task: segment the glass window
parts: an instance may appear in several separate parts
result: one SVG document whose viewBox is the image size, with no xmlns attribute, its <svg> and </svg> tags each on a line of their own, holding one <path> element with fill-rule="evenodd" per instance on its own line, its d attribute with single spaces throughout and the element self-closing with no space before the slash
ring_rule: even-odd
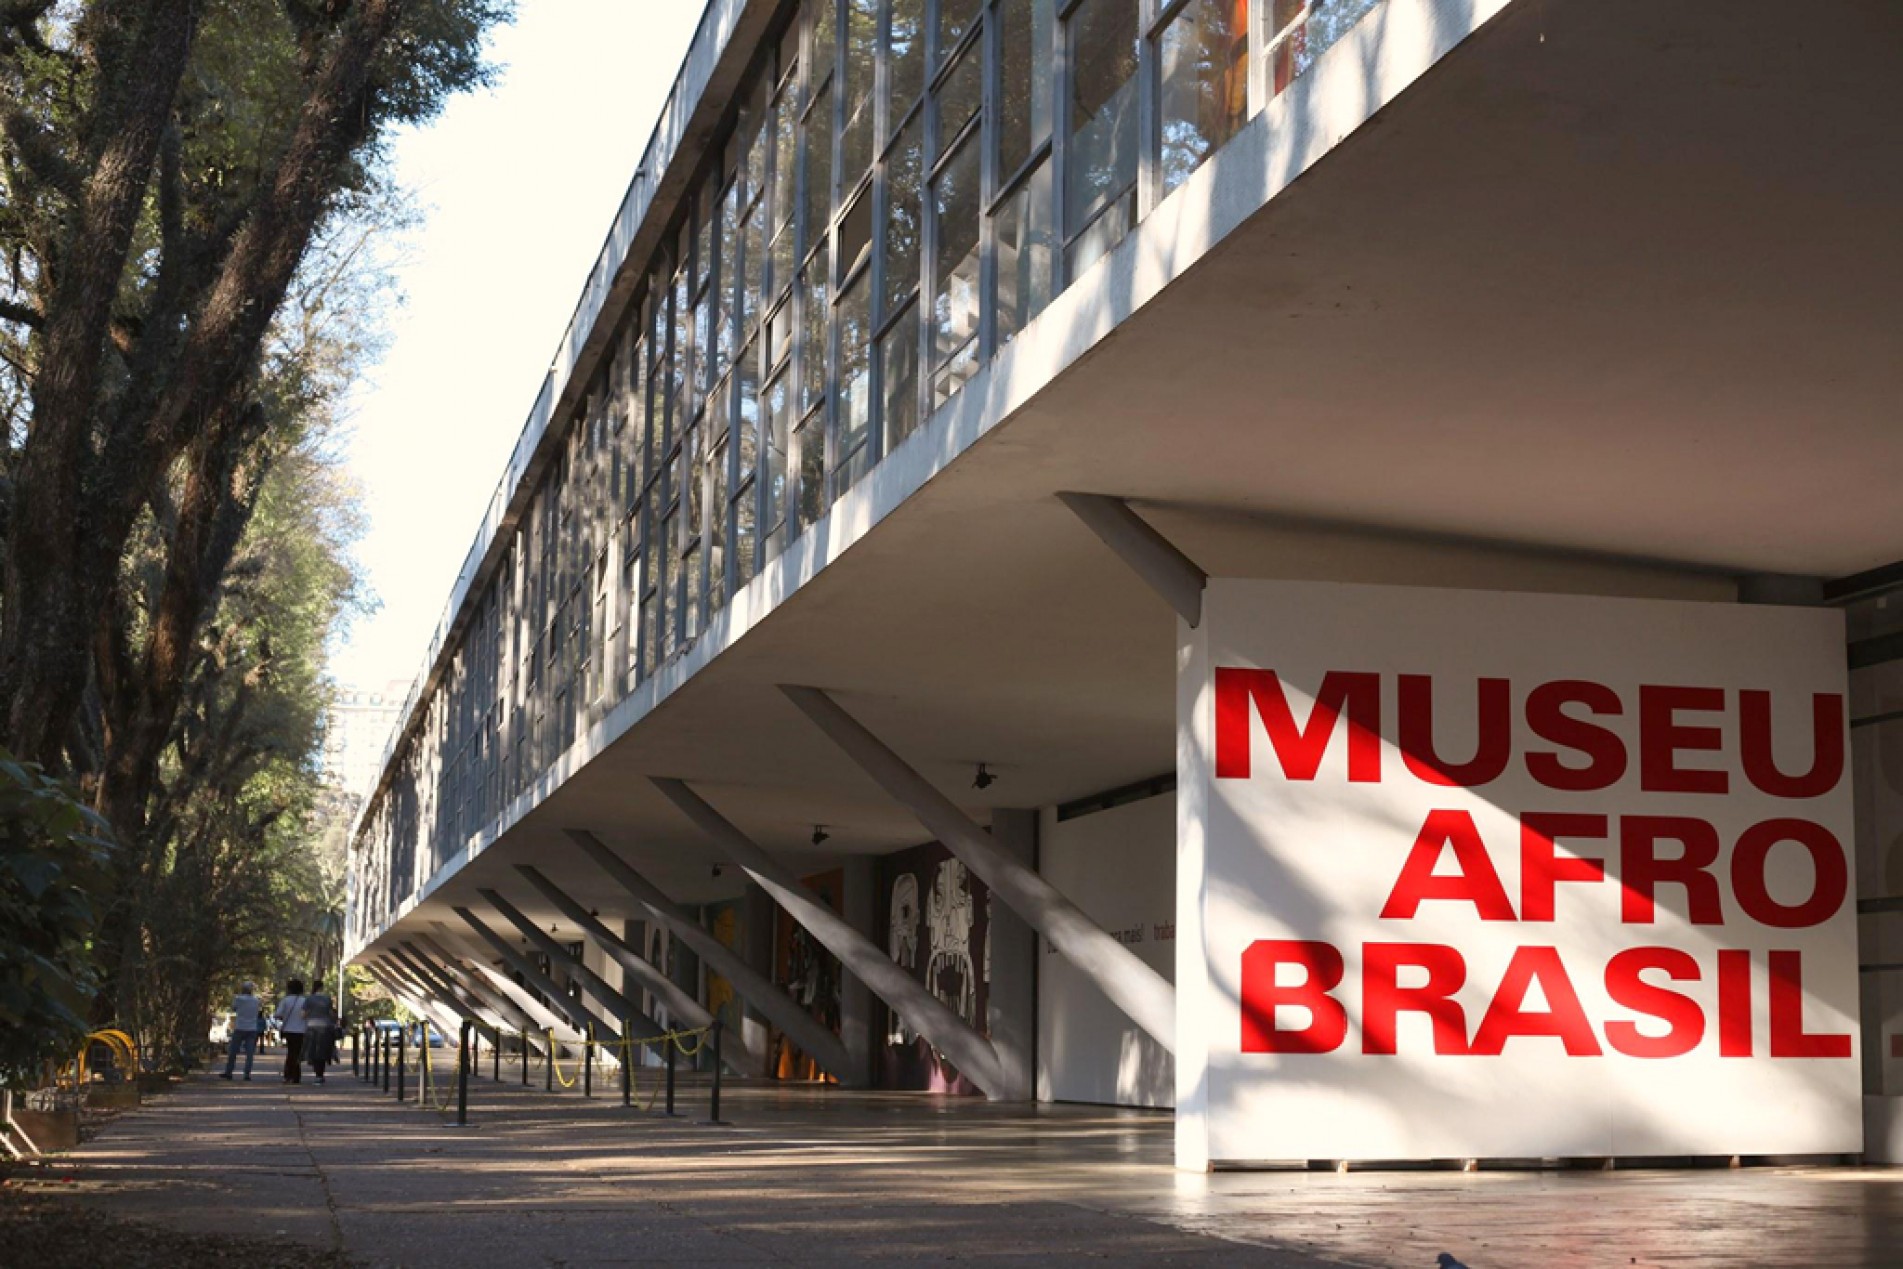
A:
<svg viewBox="0 0 1903 1269">
<path fill-rule="evenodd" d="M 998 149 L 1000 178 L 1006 180 L 1015 175 L 1050 132 L 1054 0 L 1004 0 L 1000 8 L 1001 87 Z"/>
<path fill-rule="evenodd" d="M 755 347 L 750 345 L 742 353 L 737 367 L 735 392 L 738 399 L 738 420 L 736 428 L 736 450 L 738 461 L 737 479 L 743 481 L 752 475 L 758 449 L 762 413 L 758 389 L 759 380 Z"/>
<path fill-rule="evenodd" d="M 872 419 L 870 356 L 870 275 L 862 274 L 841 297 L 839 309 L 837 464 L 841 470 L 836 474 L 833 493 L 835 498 L 857 480 L 858 468 L 868 456 L 866 442 L 870 434 Z"/>
<path fill-rule="evenodd" d="M 921 236 L 920 197 L 922 174 L 922 123 L 917 117 L 905 130 L 888 159 L 886 170 L 887 189 L 883 252 L 885 314 L 895 312 L 909 300 L 918 285 Z"/>
<path fill-rule="evenodd" d="M 733 310 L 731 297 L 737 273 L 740 203 L 741 185 L 736 181 L 729 189 L 721 205 L 719 243 L 719 287 L 716 298 L 725 301 L 717 304 L 715 352 L 711 378 L 717 380 L 727 371 L 736 342 L 735 335 L 738 312 Z"/>
<path fill-rule="evenodd" d="M 715 446 L 709 457 L 710 495 L 709 518 L 707 532 L 708 606 L 710 612 L 721 608 L 726 600 L 725 551 L 727 536 L 726 527 L 728 511 L 728 449 L 724 442 Z"/>
<path fill-rule="evenodd" d="M 745 198 L 749 201 L 756 199 L 766 190 L 768 171 L 768 152 L 772 133 L 766 100 L 766 80 L 763 76 L 747 93 L 738 131 L 745 149 Z"/>
<path fill-rule="evenodd" d="M 1176 188 L 1210 153 L 1236 133 L 1247 114 L 1248 0 L 1192 0 L 1172 19 L 1160 37 L 1158 52 L 1160 83 L 1158 111 L 1161 139 L 1160 177 L 1164 194 Z"/>
<path fill-rule="evenodd" d="M 826 384 L 826 350 L 827 346 L 828 290 L 824 259 L 814 261 L 802 274 L 799 288 L 801 307 L 800 345 L 802 353 L 800 403 L 802 411 L 823 400 Z"/>
<path fill-rule="evenodd" d="M 827 94 L 823 91 L 816 95 L 815 103 L 805 125 L 805 138 L 802 148 L 805 154 L 805 240 L 808 250 L 824 236 L 831 211 L 831 158 L 832 124 L 830 100 Z"/>
<path fill-rule="evenodd" d="M 838 264 L 839 279 L 843 282 L 860 262 L 870 245 L 872 230 L 872 191 L 866 190 L 849 206 L 840 218 Z"/>
<path fill-rule="evenodd" d="M 780 529 L 787 512 L 790 474 L 792 403 L 787 376 L 783 375 L 769 384 L 763 398 L 766 424 L 761 478 L 764 483 L 764 519 L 767 535 Z"/>
<path fill-rule="evenodd" d="M 885 435 L 884 450 L 888 453 L 916 428 L 918 420 L 918 328 L 917 311 L 915 307 L 898 320 L 880 344 L 882 385 L 882 417 Z"/>
<path fill-rule="evenodd" d="M 742 235 L 744 256 L 743 277 L 739 316 L 741 341 L 751 337 L 760 316 L 765 294 L 765 275 L 766 253 L 764 218 L 765 204 L 756 204 L 746 218 Z"/>
<path fill-rule="evenodd" d="M 1070 133 L 1065 192 L 1065 230 L 1073 239 L 1088 227 L 1086 250 L 1073 249 L 1072 278 L 1126 233 L 1134 212 L 1133 190 L 1138 168 L 1137 68 L 1138 0 L 1083 0 L 1067 22 L 1071 70 Z"/>
<path fill-rule="evenodd" d="M 735 527 L 734 545 L 736 586 L 743 585 L 755 574 L 758 559 L 757 540 L 756 490 L 752 483 L 743 483 L 734 503 Z"/>
<path fill-rule="evenodd" d="M 784 94 L 773 109 L 773 160 L 774 170 L 770 225 L 776 230 L 790 222 L 795 207 L 797 122 L 789 94 Z M 782 286 L 789 275 L 776 275 L 774 286 Z"/>
<path fill-rule="evenodd" d="M 1056 238 L 1052 212 L 1052 168 L 1048 159 L 1037 168 L 1002 205 L 996 215 L 996 314 L 998 343 L 1003 344 L 1039 313 L 1052 297 L 1055 262 Z"/>
<path fill-rule="evenodd" d="M 836 58 L 836 44 L 838 31 L 837 10 L 838 0 L 817 0 L 812 6 L 814 11 L 811 53 L 812 62 L 811 79 L 812 86 L 817 88 L 831 72 Z"/>
<path fill-rule="evenodd" d="M 888 73 L 890 104 L 888 127 L 897 130 L 923 90 L 925 54 L 923 32 L 925 0 L 889 0 Z"/>
<path fill-rule="evenodd" d="M 802 530 L 814 523 L 824 513 L 824 496 L 825 440 L 823 411 L 816 411 L 802 422 L 794 439 L 798 450 L 799 474 L 798 498 L 799 504 L 798 527 Z"/>
<path fill-rule="evenodd" d="M 939 87 L 935 95 L 938 123 L 938 143 L 942 153 L 948 151 L 968 122 L 976 116 L 982 105 L 983 93 L 983 59 L 981 46 L 974 46 L 962 56 Z"/>
<path fill-rule="evenodd" d="M 970 140 L 947 160 L 934 184 L 934 205 L 936 232 L 933 275 L 932 328 L 933 403 L 935 408 L 965 383 L 976 368 L 979 309 L 979 146 Z"/>
<path fill-rule="evenodd" d="M 787 358 L 792 348 L 792 327 L 794 307 L 789 299 L 781 304 L 769 318 L 767 329 L 767 365 L 771 368 L 777 368 Z"/>
<path fill-rule="evenodd" d="M 938 0 L 937 49 L 941 61 L 951 53 L 976 21 L 982 0 Z"/>
<path fill-rule="evenodd" d="M 843 89 L 845 116 L 841 144 L 841 188 L 846 191 L 854 187 L 870 168 L 874 148 L 873 115 L 874 70 L 878 28 L 878 0 L 846 0 L 846 56 Z"/>
</svg>

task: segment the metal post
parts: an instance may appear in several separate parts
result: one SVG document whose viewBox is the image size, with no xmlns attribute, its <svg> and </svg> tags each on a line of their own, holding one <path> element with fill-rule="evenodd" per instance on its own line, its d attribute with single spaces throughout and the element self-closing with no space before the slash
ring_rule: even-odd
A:
<svg viewBox="0 0 1903 1269">
<path fill-rule="evenodd" d="M 594 1047 L 593 1023 L 590 1023 L 585 1034 L 583 1049 L 583 1067 L 582 1076 L 584 1099 L 592 1099 L 592 1074 Z"/>
<path fill-rule="evenodd" d="M 665 1048 L 665 1113 L 669 1116 L 675 1116 L 676 1068 L 677 1042 L 670 1038 L 663 1041 Z"/>
<path fill-rule="evenodd" d="M 630 1032 L 626 1029 L 625 1020 L 622 1035 L 621 1064 L 621 1087 L 623 1108 L 631 1107 L 632 1101 L 633 1066 L 634 1044 Z"/>
<path fill-rule="evenodd" d="M 521 1083 L 523 1087 L 527 1087 L 529 1083 L 529 1064 L 530 1050 L 529 1037 L 525 1028 L 521 1033 Z"/>
<path fill-rule="evenodd" d="M 459 1126 L 466 1126 L 468 1121 L 468 1086 L 474 1055 L 472 1049 L 473 1026 L 465 1019 L 461 1027 L 458 1061 L 457 1104 L 457 1122 Z"/>
<path fill-rule="evenodd" d="M 397 1034 L 396 1053 L 396 1098 L 401 1104 L 406 1098 L 406 1083 L 407 1067 L 406 1051 L 408 1026 L 399 1029 Z"/>
<path fill-rule="evenodd" d="M 381 1038 L 381 1057 L 380 1062 L 382 1091 L 386 1093 L 391 1091 L 390 1051 L 393 1037 L 386 1031 Z"/>
<path fill-rule="evenodd" d="M 500 1061 L 502 1045 L 502 1032 L 498 1030 L 495 1037 L 495 1041 L 492 1047 L 492 1079 L 494 1083 L 500 1084 Z"/>
<path fill-rule="evenodd" d="M 545 1091 L 553 1093 L 554 1087 L 555 1041 L 552 1029 L 546 1032 L 547 1046 L 545 1056 Z"/>
<path fill-rule="evenodd" d="M 353 1076 L 359 1076 L 358 1049 L 359 1033 L 353 1029 L 351 1036 L 351 1063 Z"/>
<path fill-rule="evenodd" d="M 720 1124 L 721 1058 L 721 1040 L 723 1028 L 721 1019 L 717 1016 L 712 1026 L 711 1036 L 713 1045 L 713 1070 L 710 1095 L 710 1123 Z"/>
</svg>

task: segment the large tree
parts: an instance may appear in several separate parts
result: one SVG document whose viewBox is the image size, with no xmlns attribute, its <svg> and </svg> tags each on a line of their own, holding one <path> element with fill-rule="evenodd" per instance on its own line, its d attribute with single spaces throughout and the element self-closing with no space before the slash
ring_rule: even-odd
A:
<svg viewBox="0 0 1903 1269">
<path fill-rule="evenodd" d="M 507 11 L 501 0 L 0 0 L 0 173 L 7 194 L 0 215 L 0 319 L 18 332 L 7 358 L 24 384 L 25 413 L 8 439 L 5 542 L 0 548 L 0 732 L 16 753 L 56 770 L 67 767 L 100 633 L 113 619 L 122 561 L 135 526 L 182 461 L 190 470 L 180 528 L 215 546 L 211 491 L 228 485 L 259 432 L 259 353 L 312 240 L 343 200 L 372 191 L 381 144 L 391 127 L 429 117 L 450 93 L 484 80 L 480 34 Z M 98 802 L 110 817 L 137 817 L 149 793 L 155 749 L 151 736 L 106 736 Z M 181 584 L 170 631 L 153 644 L 141 684 L 155 718 L 176 707 L 199 587 Z"/>
</svg>

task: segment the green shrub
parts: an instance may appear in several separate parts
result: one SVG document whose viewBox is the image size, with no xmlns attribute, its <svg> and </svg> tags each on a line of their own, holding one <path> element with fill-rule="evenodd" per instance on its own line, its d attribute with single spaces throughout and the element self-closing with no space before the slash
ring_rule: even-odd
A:
<svg viewBox="0 0 1903 1269">
<path fill-rule="evenodd" d="M 90 946 L 97 918 L 91 896 L 98 891 L 108 854 L 114 849 L 108 826 L 62 783 L 0 748 L 0 1082 L 13 1086 L 31 1085 L 46 1060 L 70 1057 L 89 1028 L 86 1017 L 96 985 Z"/>
</svg>

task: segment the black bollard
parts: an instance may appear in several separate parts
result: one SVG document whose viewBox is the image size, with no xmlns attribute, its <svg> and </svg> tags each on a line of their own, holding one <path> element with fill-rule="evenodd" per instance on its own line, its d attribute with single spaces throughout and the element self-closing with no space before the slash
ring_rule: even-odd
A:
<svg viewBox="0 0 1903 1269">
<path fill-rule="evenodd" d="M 353 1076 L 357 1076 L 359 1072 L 358 1033 L 353 1030 L 351 1037 L 351 1066 Z"/>
<path fill-rule="evenodd" d="M 528 1033 L 524 1029 L 521 1033 L 521 1083 L 523 1087 L 527 1087 L 529 1083 L 529 1069 L 530 1049 Z"/>
<path fill-rule="evenodd" d="M 713 1047 L 713 1068 L 710 1095 L 710 1123 L 720 1124 L 720 1098 L 722 1071 L 721 1050 L 722 1022 L 717 1016 L 712 1024 L 711 1036 Z"/>
<path fill-rule="evenodd" d="M 500 1080 L 500 1062 L 503 1032 L 498 1028 L 492 1043 L 492 1081 L 499 1084 Z"/>
<path fill-rule="evenodd" d="M 380 1047 L 381 1051 L 380 1062 L 382 1091 L 388 1094 L 391 1090 L 391 1066 L 390 1062 L 392 1038 L 386 1030 L 382 1037 Z"/>
<path fill-rule="evenodd" d="M 407 1064 L 406 1056 L 407 1034 L 407 1027 L 399 1029 L 396 1040 L 396 1098 L 401 1104 L 406 1098 L 406 1086 Z"/>
<path fill-rule="evenodd" d="M 625 1015 L 622 1020 L 623 1024 L 623 1043 L 621 1047 L 621 1085 L 622 1101 L 624 1108 L 630 1107 L 632 1103 L 633 1083 L 633 1056 L 634 1048 Z"/>
<path fill-rule="evenodd" d="M 583 1062 L 582 1079 L 584 1099 L 592 1099 L 592 1071 L 594 1051 L 594 1042 L 592 1024 L 590 1024 L 585 1034 L 583 1049 Z"/>
<path fill-rule="evenodd" d="M 665 1115 L 675 1116 L 676 1064 L 677 1042 L 672 1038 L 663 1039 L 665 1063 Z"/>
<path fill-rule="evenodd" d="M 556 1050 L 556 1043 L 551 1029 L 546 1032 L 547 1049 L 545 1055 L 545 1091 L 553 1093 L 554 1088 L 554 1069 Z"/>
<path fill-rule="evenodd" d="M 468 1085 L 470 1072 L 474 1057 L 471 1046 L 474 1041 L 474 1032 L 469 1020 L 462 1022 L 458 1059 L 457 1104 L 457 1122 L 459 1126 L 467 1126 Z"/>
</svg>

